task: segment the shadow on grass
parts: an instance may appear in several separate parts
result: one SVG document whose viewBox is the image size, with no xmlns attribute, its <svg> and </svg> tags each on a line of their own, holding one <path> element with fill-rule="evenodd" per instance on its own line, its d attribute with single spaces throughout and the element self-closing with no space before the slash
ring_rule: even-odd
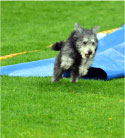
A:
<svg viewBox="0 0 125 138">
<path fill-rule="evenodd" d="M 51 78 L 49 77 L 45 77 L 47 78 L 43 78 L 40 82 L 40 79 L 38 84 L 37 82 L 36 85 L 41 89 L 45 89 L 46 91 L 57 92 L 57 91 L 65 93 L 69 92 L 78 93 L 100 93 L 102 90 L 102 84 L 104 87 L 104 85 L 106 86 L 107 85 L 105 81 L 101 80 L 85 80 L 81 79 L 76 83 L 72 83 L 71 84 L 70 79 L 64 78 L 58 82 L 56 83 L 51 83 Z M 104 88 L 103 89 L 103 90 L 107 88 L 108 87 Z"/>
</svg>

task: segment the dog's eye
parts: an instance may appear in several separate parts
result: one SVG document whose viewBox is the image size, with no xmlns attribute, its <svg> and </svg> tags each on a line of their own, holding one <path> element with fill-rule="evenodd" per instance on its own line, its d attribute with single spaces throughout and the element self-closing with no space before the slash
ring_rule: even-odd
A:
<svg viewBox="0 0 125 138">
<path fill-rule="evenodd" d="M 92 42 L 92 45 L 95 45 L 95 42 Z"/>
<path fill-rule="evenodd" d="M 88 43 L 85 41 L 82 43 L 85 45 Z"/>
</svg>

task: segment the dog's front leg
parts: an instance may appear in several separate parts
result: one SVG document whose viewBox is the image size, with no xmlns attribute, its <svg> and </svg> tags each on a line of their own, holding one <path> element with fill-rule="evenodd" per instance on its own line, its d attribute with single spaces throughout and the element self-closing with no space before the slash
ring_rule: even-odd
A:
<svg viewBox="0 0 125 138">
<path fill-rule="evenodd" d="M 92 63 L 92 60 L 87 60 L 89 61 L 83 60 L 82 61 L 82 62 L 79 68 L 79 76 L 83 76 L 87 75 L 88 71 L 89 68 Z"/>
<path fill-rule="evenodd" d="M 79 76 L 84 76 L 88 73 L 88 69 L 86 68 L 82 68 L 82 66 L 79 70 Z"/>
<path fill-rule="evenodd" d="M 79 74 L 80 78 L 81 76 L 85 76 L 88 72 L 88 66 L 86 66 L 85 61 L 82 61 L 82 62 L 79 68 Z"/>
</svg>

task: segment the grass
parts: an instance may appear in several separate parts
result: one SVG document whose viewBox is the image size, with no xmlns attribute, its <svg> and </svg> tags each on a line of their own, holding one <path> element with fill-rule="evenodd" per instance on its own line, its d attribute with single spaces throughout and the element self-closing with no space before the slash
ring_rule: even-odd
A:
<svg viewBox="0 0 125 138">
<path fill-rule="evenodd" d="M 77 138 L 123 138 L 124 134 L 123 128 L 124 110 L 124 78 L 115 79 L 110 81 L 92 80 L 81 80 L 75 84 L 71 84 L 68 79 L 64 79 L 60 82 L 56 84 L 50 84 L 51 77 L 44 78 L 40 77 L 14 77 L 2 76 L 2 82 L 1 103 L 2 113 L 1 111 L 2 118 L 1 122 L 2 138 Z M 100 25 L 100 31 L 102 31 L 122 26 L 124 22 L 123 13 L 123 2 L 112 2 L 114 1 L 106 2 L 63 2 L 24 2 L 26 1 L 18 2 L 1 2 L 2 9 L 1 11 L 2 15 L 1 19 L 2 33 L 2 41 L 1 56 L 24 51 L 36 50 L 42 50 L 39 52 L 34 52 L 7 59 L 2 61 L 1 65 L 8 65 L 48 58 L 56 56 L 59 53 L 53 51 L 49 48 L 47 46 L 59 40 L 65 40 L 72 30 L 73 30 L 75 21 L 81 24 L 86 28 L 90 28 L 96 25 Z"/>
<path fill-rule="evenodd" d="M 59 83 L 55 84 L 50 84 L 50 78 L 39 78 L 33 77 L 25 78 L 17 77 L 15 78 L 6 76 L 2 78 L 2 92 L 2 112 L 3 110 L 2 116 L 3 136 L 8 137 L 54 137 L 52 138 L 65 137 L 69 138 L 76 137 L 118 137 L 118 138 L 123 136 L 123 79 L 114 80 L 110 81 L 96 81 L 80 80 L 78 84 L 73 84 L 69 83 L 69 80 L 65 79 Z"/>
</svg>

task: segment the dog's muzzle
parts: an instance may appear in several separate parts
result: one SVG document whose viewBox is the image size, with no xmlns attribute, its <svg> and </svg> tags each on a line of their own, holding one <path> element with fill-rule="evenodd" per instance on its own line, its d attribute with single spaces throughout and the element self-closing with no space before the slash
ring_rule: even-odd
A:
<svg viewBox="0 0 125 138">
<path fill-rule="evenodd" d="M 92 51 L 90 49 L 87 54 L 84 55 L 88 58 L 90 57 L 91 54 L 92 56 Z"/>
</svg>

